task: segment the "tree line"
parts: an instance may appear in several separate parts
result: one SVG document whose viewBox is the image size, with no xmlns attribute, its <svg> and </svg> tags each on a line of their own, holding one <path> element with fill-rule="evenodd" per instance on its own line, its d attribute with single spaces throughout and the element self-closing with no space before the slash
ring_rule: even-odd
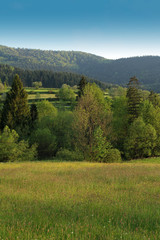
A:
<svg viewBox="0 0 160 240">
<path fill-rule="evenodd" d="M 25 70 L 7 65 L 1 64 L 0 65 L 0 78 L 3 84 L 5 84 L 9 86 L 11 86 L 15 74 L 19 75 L 22 81 L 24 86 L 31 87 L 32 87 L 34 82 L 38 82 L 43 84 L 41 85 L 46 88 L 60 88 L 63 84 L 67 84 L 71 86 L 77 85 L 81 79 L 82 75 L 74 73 L 68 72 L 57 72 L 42 70 L 33 70 L 35 71 L 29 70 Z M 105 89 L 108 85 L 97 80 L 92 78 L 86 77 L 87 81 L 90 82 L 94 82 L 102 88 Z"/>
<path fill-rule="evenodd" d="M 0 125 L 1 129 L 0 140 L 0 161 L 32 160 L 36 158 L 41 159 L 51 159 L 55 157 L 59 159 L 79 161 L 83 160 L 101 162 L 119 162 L 122 160 L 129 160 L 135 158 L 142 158 L 160 155 L 160 96 L 152 91 L 147 93 L 139 89 L 139 80 L 135 77 L 131 78 L 126 89 L 119 88 L 119 94 L 112 97 L 105 95 L 103 91 L 94 83 L 88 83 L 84 76 L 78 84 L 79 92 L 77 101 L 72 110 L 68 110 L 63 108 L 58 109 L 51 103 L 45 100 L 29 106 L 27 100 L 27 94 L 18 75 L 14 77 L 11 89 L 7 94 L 0 116 Z M 66 85 L 58 92 L 63 96 L 74 97 L 72 92 L 68 93 L 69 89 Z"/>
</svg>

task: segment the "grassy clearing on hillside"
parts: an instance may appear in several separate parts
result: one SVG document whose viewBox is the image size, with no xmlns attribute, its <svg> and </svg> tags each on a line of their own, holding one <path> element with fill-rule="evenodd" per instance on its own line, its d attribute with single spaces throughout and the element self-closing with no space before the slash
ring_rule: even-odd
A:
<svg viewBox="0 0 160 240">
<path fill-rule="evenodd" d="M 25 90 L 30 93 L 30 92 L 41 93 L 48 91 L 52 91 L 57 92 L 60 90 L 57 88 L 40 88 L 36 89 L 33 87 L 27 88 L 26 86 Z"/>
<path fill-rule="evenodd" d="M 0 164 L 0 239 L 13 239 L 29 240 L 36 239 L 40 240 L 59 239 L 85 240 L 89 239 L 94 240 L 106 239 L 110 240 L 131 239 L 136 240 L 151 239 L 160 239 L 160 164 L 146 163 L 105 164 L 78 162 L 29 162 L 25 163 L 12 163 Z"/>
<path fill-rule="evenodd" d="M 55 94 L 41 94 L 40 93 L 39 98 L 42 99 L 55 98 L 57 98 Z M 30 94 L 29 96 L 28 94 L 28 99 L 36 99 L 37 97 L 37 95 L 35 94 Z"/>
</svg>

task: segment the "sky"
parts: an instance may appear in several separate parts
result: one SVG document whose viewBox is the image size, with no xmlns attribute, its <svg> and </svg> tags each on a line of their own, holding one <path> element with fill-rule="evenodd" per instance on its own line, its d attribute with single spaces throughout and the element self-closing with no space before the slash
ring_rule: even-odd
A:
<svg viewBox="0 0 160 240">
<path fill-rule="evenodd" d="M 110 59 L 116 59 L 125 57 L 151 55 L 156 55 L 160 56 L 160 0 L 44 0 L 0 0 L 0 45 L 12 47 L 27 48 L 47 50 L 70 50 L 87 52 L 101 56 Z"/>
</svg>

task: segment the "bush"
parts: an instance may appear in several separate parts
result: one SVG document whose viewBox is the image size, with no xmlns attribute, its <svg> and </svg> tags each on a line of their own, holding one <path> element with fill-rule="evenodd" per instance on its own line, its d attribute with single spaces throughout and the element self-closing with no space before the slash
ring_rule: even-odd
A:
<svg viewBox="0 0 160 240">
<path fill-rule="evenodd" d="M 117 162 L 121 162 L 122 161 L 120 151 L 117 149 L 108 149 L 107 155 L 106 158 L 103 159 L 103 162 L 110 163 Z"/>
<path fill-rule="evenodd" d="M 67 149 L 61 149 L 57 152 L 56 157 L 56 158 L 60 160 L 73 161 L 82 161 L 83 159 L 83 157 L 81 153 L 80 152 L 72 151 L 71 151 Z"/>
</svg>

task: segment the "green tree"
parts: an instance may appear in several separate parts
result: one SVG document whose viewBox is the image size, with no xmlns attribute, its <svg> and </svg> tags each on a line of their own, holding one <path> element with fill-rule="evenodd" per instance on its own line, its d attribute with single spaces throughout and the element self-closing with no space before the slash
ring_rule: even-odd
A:
<svg viewBox="0 0 160 240">
<path fill-rule="evenodd" d="M 159 156 L 160 154 L 160 124 L 160 108 L 156 105 L 157 106 L 153 106 L 152 102 L 148 100 L 145 100 L 141 105 L 141 115 L 143 119 L 146 124 L 151 124 L 154 128 L 156 131 L 157 136 L 155 149 L 154 150 L 154 154 L 155 156 Z"/>
<path fill-rule="evenodd" d="M 145 124 L 145 123 L 141 117 L 138 118 L 131 124 L 128 132 L 128 136 L 125 140 L 124 149 L 125 147 L 125 155 L 127 159 L 138 158 L 142 158 L 152 156 L 154 153 L 154 149 L 156 145 L 156 141 L 157 137 L 156 131 L 152 125 L 150 124 Z"/>
<path fill-rule="evenodd" d="M 47 117 L 54 118 L 57 114 L 57 110 L 53 105 L 53 104 L 46 100 L 42 100 L 44 101 L 41 101 L 37 103 L 38 119 L 40 120 L 45 117 Z"/>
<path fill-rule="evenodd" d="M 148 97 L 149 101 L 153 104 L 154 107 L 160 107 L 160 96 L 156 93 L 155 93 L 152 91 L 151 91 Z"/>
<path fill-rule="evenodd" d="M 87 81 L 85 77 L 83 75 L 78 85 L 79 93 L 78 91 L 78 96 L 81 97 L 83 95 L 86 84 L 87 86 Z"/>
<path fill-rule="evenodd" d="M 130 78 L 130 80 L 128 84 L 127 94 L 128 102 L 128 109 L 129 117 L 129 121 L 132 122 L 137 118 L 138 118 L 138 117 L 140 113 L 139 108 L 140 108 L 141 98 L 140 93 L 138 87 L 139 89 L 139 83 L 138 79 L 134 76 L 135 77 Z"/>
<path fill-rule="evenodd" d="M 95 84 L 87 84 L 84 90 L 84 91 L 83 95 L 79 99 L 78 104 L 74 112 L 74 119 L 73 126 L 75 137 L 75 143 L 77 147 L 78 148 L 82 151 L 85 157 L 86 158 L 87 158 L 91 155 L 92 151 L 93 144 L 94 138 L 94 132 L 97 127 L 100 126 L 105 136 L 109 138 L 111 131 L 111 114 L 110 107 L 107 103 L 104 97 L 104 95 L 100 88 Z"/>
<path fill-rule="evenodd" d="M 70 105 L 75 105 L 76 97 L 76 95 L 74 91 L 69 85 L 65 84 L 63 84 L 61 88 L 60 88 L 58 93 L 57 95 L 60 101 L 60 104 L 63 108 L 66 104 L 66 101 L 68 101 L 72 104 Z"/>
<path fill-rule="evenodd" d="M 73 120 L 73 113 L 70 111 L 59 111 L 55 119 L 54 120 L 53 129 L 52 127 L 52 132 L 56 135 L 57 143 L 57 150 L 60 149 L 67 149 L 72 150 L 74 149 L 73 144 L 74 138 L 73 140 L 74 133 L 72 128 Z"/>
<path fill-rule="evenodd" d="M 37 88 L 42 87 L 42 82 L 36 82 L 38 81 L 34 82 L 33 81 L 32 86 L 36 88 L 34 89 L 39 89 Z"/>
<path fill-rule="evenodd" d="M 116 87 L 110 87 L 112 88 L 108 89 L 108 93 L 111 97 L 116 98 L 114 97 L 126 96 L 126 88 L 124 88 L 120 86 Z"/>
<path fill-rule="evenodd" d="M 12 85 L 12 86 L 11 90 L 7 93 L 6 100 L 5 100 L 2 112 L 1 123 L 1 129 L 2 129 L 7 125 L 10 129 L 14 129 L 19 132 L 24 131 L 25 128 L 27 128 L 30 121 L 30 110 L 28 105 L 27 96 L 28 96 L 26 91 L 24 90 L 22 82 L 19 77 L 18 75 L 15 75 Z"/>
<path fill-rule="evenodd" d="M 114 99 L 112 103 L 113 117 L 112 121 L 113 131 L 113 145 L 120 150 L 123 155 L 124 151 L 124 141 L 127 135 L 128 131 L 129 124 L 128 123 L 129 118 L 128 113 L 128 104 L 127 99 L 125 96 L 121 96 Z"/>
<path fill-rule="evenodd" d="M 26 161 L 34 160 L 37 154 L 36 147 L 36 145 L 32 145 L 30 148 L 28 142 L 23 140 L 19 142 L 18 143 L 19 136 L 16 132 L 15 130 L 10 130 L 8 126 L 5 126 L 5 127 L 0 135 L 0 162 L 4 162 L 11 161 L 11 162 L 16 161 L 23 161 L 28 160 Z"/>
<path fill-rule="evenodd" d="M 57 148 L 56 137 L 51 131 L 49 128 L 45 127 L 43 128 L 38 128 L 34 131 L 32 133 L 30 139 L 31 144 L 37 144 L 38 157 L 41 159 L 44 158 L 50 158 L 54 156 Z"/>
<path fill-rule="evenodd" d="M 30 144 L 34 144 L 34 143 L 38 145 L 37 149 L 38 151 L 38 156 L 40 159 L 49 157 L 50 158 L 54 156 L 56 152 L 57 148 L 57 141 L 54 131 L 53 133 L 54 125 L 54 121 L 57 115 L 57 110 L 53 105 L 53 104 L 46 100 L 44 100 L 37 103 L 38 120 L 34 122 L 36 123 L 30 137 Z"/>
<path fill-rule="evenodd" d="M 38 113 L 36 104 L 31 104 L 30 111 L 31 117 L 31 121 L 30 125 L 31 129 L 34 127 L 35 123 L 38 118 Z"/>
</svg>

